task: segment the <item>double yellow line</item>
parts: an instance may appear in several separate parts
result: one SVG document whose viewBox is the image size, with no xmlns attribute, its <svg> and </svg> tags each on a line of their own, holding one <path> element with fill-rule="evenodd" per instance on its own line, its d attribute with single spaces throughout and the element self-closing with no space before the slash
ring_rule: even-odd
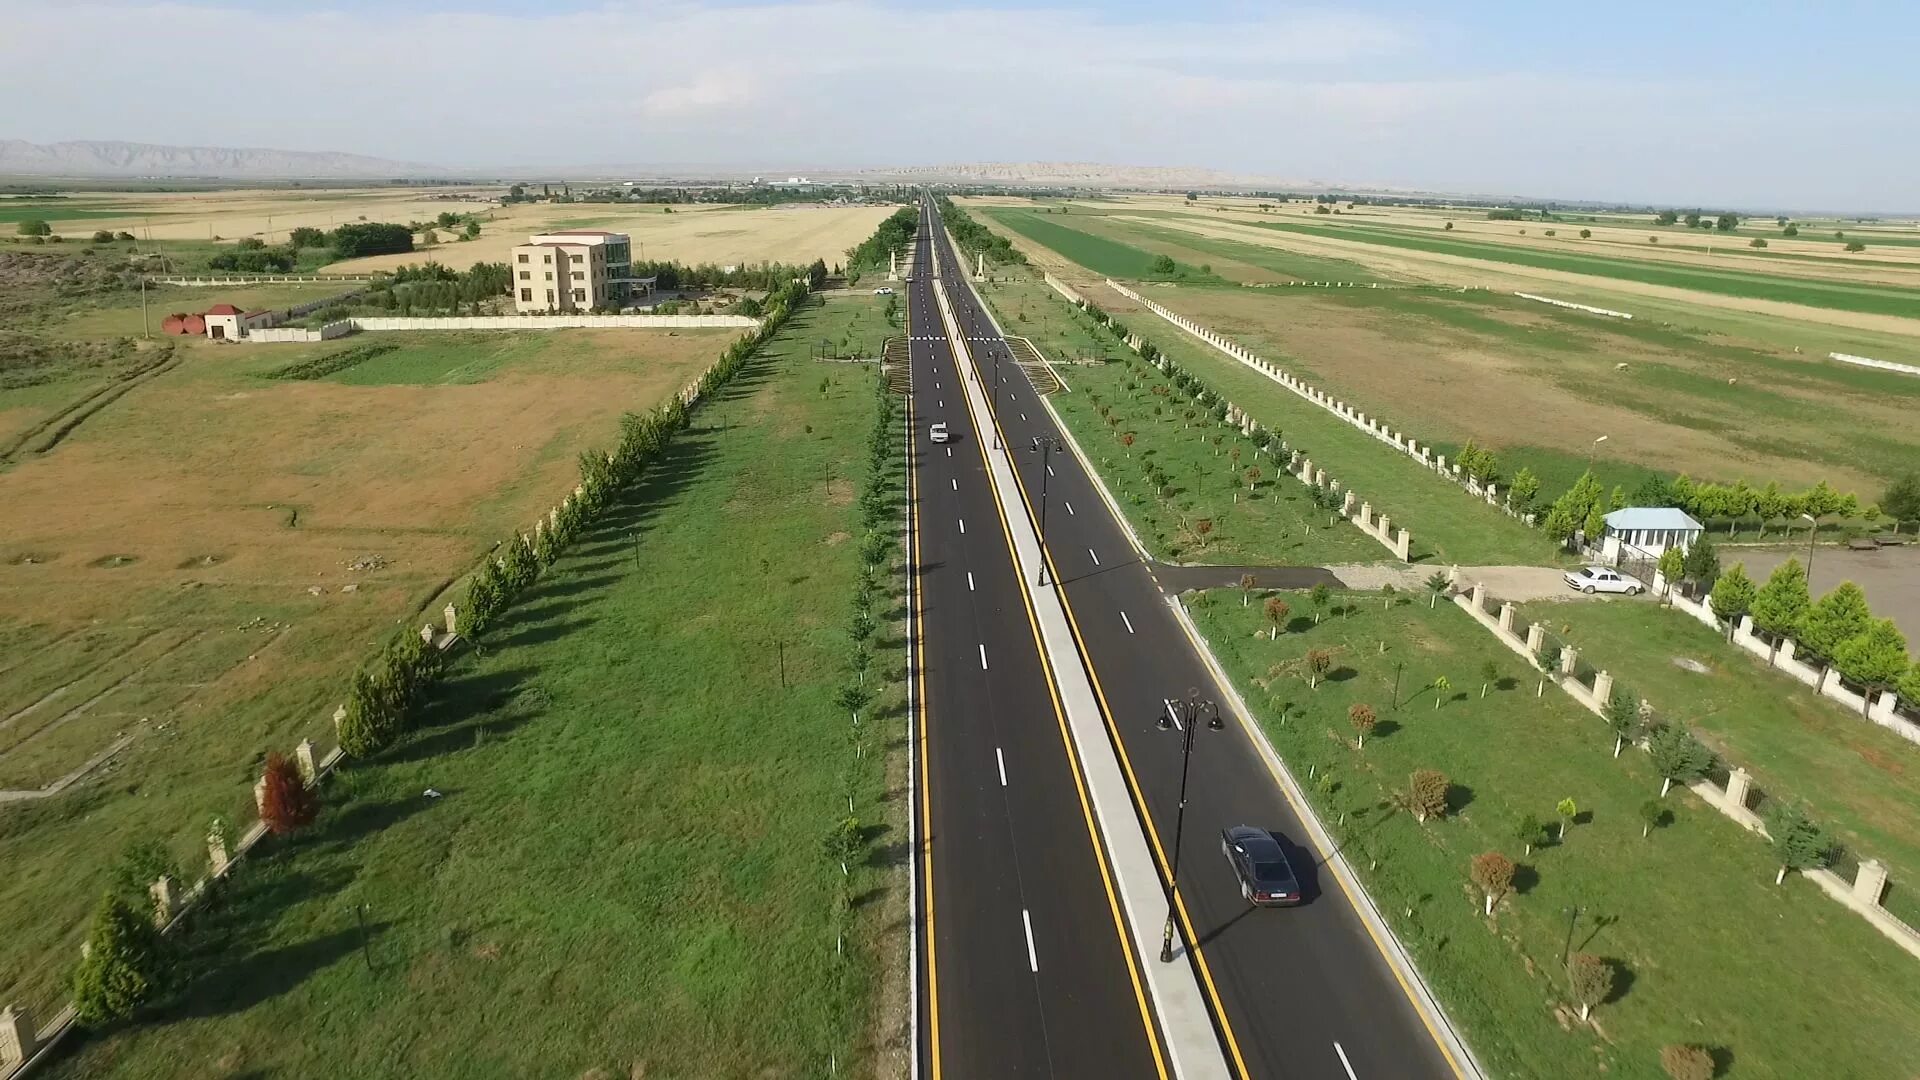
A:
<svg viewBox="0 0 1920 1080">
<path fill-rule="evenodd" d="M 1093 660 L 1082 635 L 1066 588 L 1057 589 L 1070 629 L 1101 706 L 1103 719 L 1134 799 L 1136 811 L 1145 828 L 1163 875 L 1171 877 L 1171 867 L 1126 751 Z M 1175 905 L 1205 987 L 1219 1028 L 1240 1078 L 1249 1078 L 1249 1072 L 1183 898 L 1175 892 Z M 1388 968 L 1457 1078 L 1466 1074 L 1426 1008 L 1390 957 L 1389 950 L 1368 919 L 1360 920 L 1382 956 L 1389 958 Z M 1287 801 L 1304 821 L 1312 811 L 1296 802 L 1282 778 L 1263 753 L 1262 758 Z M 1332 860 L 1327 860 L 1350 904 L 1357 912 L 1361 907 L 1355 885 Z M 1033 504 L 1016 468 L 1011 470 L 1030 519 L 1034 516 Z M 1054 582 L 1062 581 L 1049 550 L 1042 546 L 1041 553 Z M 1200 643 L 1182 628 L 1197 657 L 1204 655 Z M 995 412 L 989 410 L 1002 444 L 1007 440 Z M 1256 738 L 1256 733 L 1247 732 L 1249 740 Z"/>
<path fill-rule="evenodd" d="M 1113 878 L 1095 820 L 1057 686 L 1057 676 L 1047 652 L 1030 596 L 1023 586 L 1019 590 L 1037 654 L 1042 665 L 1049 696 L 1107 901 L 1159 1079 L 1169 1077 L 1165 1055 L 1142 982 L 1139 960 L 1132 947 L 1114 887 Z M 933 871 L 931 843 L 927 841 L 922 860 L 924 868 L 929 1012 L 930 1068 L 932 1080 L 939 1080 L 942 1073 L 939 1030 L 934 923 Z M 994 497 L 995 512 L 1000 522 L 1013 575 L 1018 582 L 1024 576 L 1014 552 L 1014 541 L 984 444 L 976 436 L 973 440 Z M 921 679 L 920 744 L 923 839 L 931 832 L 931 789 L 927 755 L 924 665 Z M 910 527 L 913 533 L 914 569 L 916 580 L 921 566 L 917 497 L 918 489 L 916 457 L 909 453 Z M 965 338 L 943 316 L 957 369 Z M 923 612 L 916 602 L 916 635 L 923 634 Z M 911 431 L 911 394 L 907 412 Z M 958 369 L 958 378 L 965 380 L 968 373 Z"/>
</svg>

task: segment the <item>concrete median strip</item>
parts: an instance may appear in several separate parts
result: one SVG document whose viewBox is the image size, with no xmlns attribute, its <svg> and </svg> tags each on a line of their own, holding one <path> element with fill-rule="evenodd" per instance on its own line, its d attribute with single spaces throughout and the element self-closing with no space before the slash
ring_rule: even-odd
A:
<svg viewBox="0 0 1920 1080">
<path fill-rule="evenodd" d="M 1021 578 L 1037 620 L 1118 890 L 1138 964 L 1146 980 L 1175 1073 L 1182 1078 L 1225 1078 L 1232 1075 L 1191 965 L 1158 963 L 1159 935 L 1166 902 L 1163 886 L 1135 814 L 1125 781 L 1110 744 L 1092 684 L 1077 650 L 1063 607 L 1052 588 L 1034 586 L 1041 560 L 1036 533 L 1020 501 L 1007 448 L 987 452 L 991 485 L 1012 537 Z M 995 429 L 975 364 L 943 289 L 935 288 L 936 299 L 960 366 L 969 413 L 979 437 Z"/>
</svg>

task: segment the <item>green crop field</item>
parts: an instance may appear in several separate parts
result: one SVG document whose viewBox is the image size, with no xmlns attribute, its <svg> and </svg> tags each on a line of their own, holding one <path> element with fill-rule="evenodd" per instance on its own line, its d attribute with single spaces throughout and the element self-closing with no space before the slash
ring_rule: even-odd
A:
<svg viewBox="0 0 1920 1080">
<path fill-rule="evenodd" d="M 889 624 L 869 684 L 885 684 L 860 738 L 833 697 L 848 678 L 845 629 L 860 562 L 853 484 L 864 481 L 861 447 L 877 412 L 872 368 L 810 361 L 811 340 L 880 320 L 872 298 L 844 296 L 807 310 L 707 406 L 608 519 L 556 564 L 476 651 L 461 657 L 418 732 L 325 785 L 319 824 L 290 843 L 270 842 L 186 936 L 187 988 L 141 1021 L 78 1044 L 49 1077 L 362 1076 L 812 1076 L 892 1074 L 900 1046 L 876 1046 L 875 1002 L 892 991 L 902 997 L 904 811 L 883 768 L 888 732 L 898 732 L 902 643 Z M 822 845 L 830 825 L 847 816 L 850 795 L 871 853 L 845 879 Z"/>
<path fill-rule="evenodd" d="M 1197 281 L 1218 280 L 1192 266 L 1179 267 L 1174 274 L 1156 273 L 1152 267 L 1157 255 L 1148 250 L 1056 222 L 1052 217 L 1028 210 L 984 207 L 978 209 L 995 223 L 1012 230 L 1099 274 L 1130 280 L 1173 280 Z"/>
<path fill-rule="evenodd" d="M 1602 722 L 1555 691 L 1540 699 L 1525 664 L 1456 609 L 1401 597 L 1385 610 L 1379 595 L 1335 594 L 1341 612 L 1314 626 L 1306 596 L 1283 593 L 1296 614 L 1276 642 L 1266 639 L 1262 606 L 1219 594 L 1196 601 L 1196 620 L 1353 866 L 1491 1076 L 1662 1079 L 1659 1048 L 1674 1042 L 1714 1047 L 1728 1076 L 1782 1080 L 1818 1076 L 1904 1076 L 1920 1051 L 1920 965 L 1801 878 L 1773 885 L 1775 865 L 1767 845 L 1681 790 L 1663 800 L 1669 818 L 1643 840 L 1639 807 L 1659 794 L 1660 781 L 1643 752 L 1611 758 L 1612 740 Z M 1562 958 L 1568 948 L 1600 956 L 1617 968 L 1614 990 L 1583 1024 L 1572 1006 Z M 1448 814 L 1421 824 L 1400 806 L 1411 771 L 1436 768 L 1451 780 Z M 1488 918 L 1469 875 L 1470 858 L 1501 851 L 1518 864 L 1512 886 Z M 1563 839 L 1525 852 L 1515 829 L 1523 814 L 1554 823 L 1562 799 L 1574 800 L 1576 814 Z M 1378 713 L 1375 731 L 1358 750 L 1347 709 L 1364 702 Z M 1311 648 L 1331 653 L 1329 677 L 1310 689 L 1302 659 Z M 1498 671 L 1483 698 L 1481 667 L 1490 661 Z M 1442 674 L 1452 683 L 1444 693 L 1431 688 Z"/>
<path fill-rule="evenodd" d="M 1250 222 L 1258 227 L 1284 232 L 1434 253 L 1462 256 L 1529 267 L 1680 288 L 1737 297 L 1785 302 L 1838 310 L 1911 317 L 1920 309 L 1920 290 L 1873 284 L 1829 282 L 1738 270 L 1710 270 L 1666 265 L 1615 256 L 1538 251 L 1490 242 L 1448 238 L 1376 228 L 1353 228 L 1281 222 Z"/>
<path fill-rule="evenodd" d="M 1208 281 L 1211 276 L 1242 284 L 1274 284 L 1301 281 L 1374 282 L 1382 279 L 1380 275 L 1352 261 L 1298 253 L 1259 244 L 1213 238 L 1118 218 L 1119 211 L 1089 208 L 1078 203 L 1060 207 L 1057 215 L 1021 208 L 979 207 L 990 219 L 1104 275 L 1129 280 L 1178 280 L 1190 284 Z M 1163 275 L 1151 273 L 1150 258 L 1163 253 L 1188 269 L 1185 274 Z M 1124 257 L 1105 257 L 1109 244 L 1124 246 L 1130 252 Z M 1100 265 L 1084 261 L 1094 257 Z"/>
</svg>

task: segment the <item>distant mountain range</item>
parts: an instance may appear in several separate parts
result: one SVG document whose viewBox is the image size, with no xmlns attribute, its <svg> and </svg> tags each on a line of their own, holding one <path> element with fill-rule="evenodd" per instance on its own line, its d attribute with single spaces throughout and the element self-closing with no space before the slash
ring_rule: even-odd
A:
<svg viewBox="0 0 1920 1080">
<path fill-rule="evenodd" d="M 0 175 L 133 178 L 142 177 L 261 179 L 340 178 L 405 178 L 448 174 L 440 167 L 344 153 L 247 148 L 192 147 L 113 141 L 73 141 L 39 144 L 18 140 L 0 140 Z"/>
<path fill-rule="evenodd" d="M 859 170 L 859 175 L 874 179 L 931 180 L 1018 185 L 1056 185 L 1093 187 L 1235 189 L 1259 188 L 1295 190 L 1318 190 L 1330 188 L 1326 182 L 1231 173 L 1196 167 L 1135 166 L 1077 162 L 1029 162 L 1025 163 L 962 163 Z"/>
</svg>

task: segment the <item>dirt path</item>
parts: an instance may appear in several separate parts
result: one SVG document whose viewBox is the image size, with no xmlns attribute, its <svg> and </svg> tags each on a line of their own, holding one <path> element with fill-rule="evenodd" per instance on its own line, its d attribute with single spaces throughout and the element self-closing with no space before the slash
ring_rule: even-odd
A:
<svg viewBox="0 0 1920 1080">
<path fill-rule="evenodd" d="M 1573 591 L 1566 585 L 1560 568 L 1534 566 L 1501 565 L 1442 568 L 1457 570 L 1458 588 L 1470 588 L 1473 583 L 1485 584 L 1488 595 L 1499 600 L 1517 602 L 1552 600 L 1571 600 L 1612 599 L 1605 596 L 1590 597 Z M 1436 571 L 1428 566 L 1403 566 L 1387 564 L 1341 564 L 1327 567 L 1347 588 L 1358 590 L 1377 590 L 1388 584 L 1401 591 L 1426 592 L 1426 580 Z"/>
</svg>

